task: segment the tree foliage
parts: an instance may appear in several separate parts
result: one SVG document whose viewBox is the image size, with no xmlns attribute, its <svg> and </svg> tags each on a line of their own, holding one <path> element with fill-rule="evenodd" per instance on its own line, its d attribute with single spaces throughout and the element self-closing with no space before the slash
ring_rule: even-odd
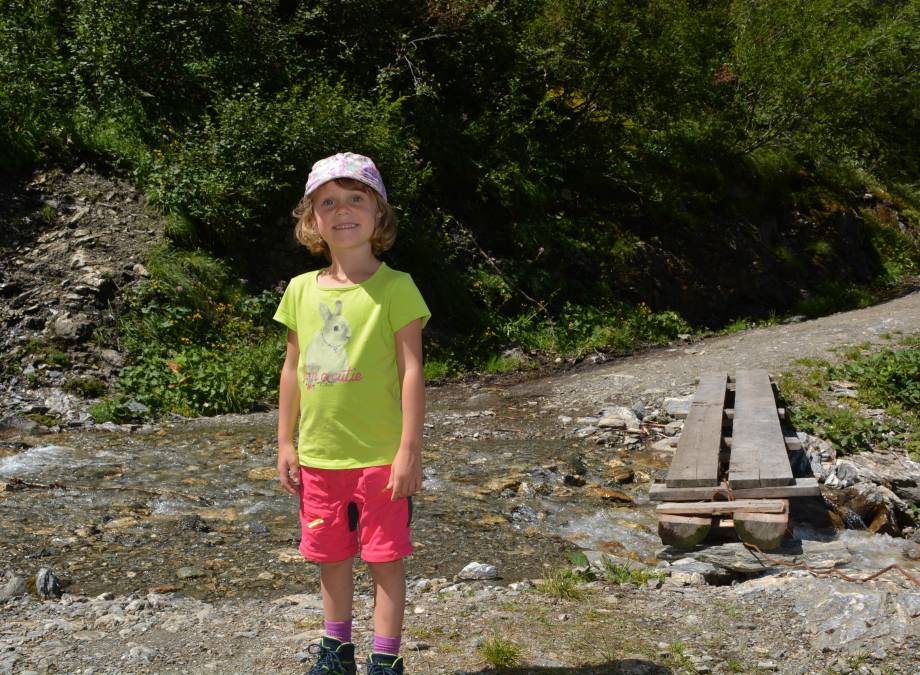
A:
<svg viewBox="0 0 920 675">
<path fill-rule="evenodd" d="M 753 303 L 791 306 L 798 290 L 819 288 L 838 273 L 865 284 L 885 268 L 877 252 L 854 252 L 847 234 L 846 195 L 889 184 L 901 195 L 916 195 L 920 130 L 920 0 L 706 0 L 408 0 L 256 0 L 171 2 L 130 0 L 3 0 L 0 28 L 0 160 L 7 170 L 90 152 L 134 172 L 161 206 L 183 222 L 187 242 L 231 254 L 243 268 L 261 265 L 265 243 L 283 237 L 309 165 L 319 157 L 345 149 L 372 154 L 382 167 L 404 222 L 395 261 L 418 275 L 442 317 L 459 322 L 561 316 L 567 304 L 598 307 L 645 300 L 656 309 L 677 309 L 696 320 Z M 810 256 L 826 245 L 840 255 Z M 910 199 L 894 203 L 908 213 Z"/>
</svg>

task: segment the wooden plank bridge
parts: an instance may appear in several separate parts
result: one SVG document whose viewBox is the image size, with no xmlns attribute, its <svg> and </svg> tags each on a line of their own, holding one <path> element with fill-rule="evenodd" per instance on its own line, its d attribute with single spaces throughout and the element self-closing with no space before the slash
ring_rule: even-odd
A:
<svg viewBox="0 0 920 675">
<path fill-rule="evenodd" d="M 738 370 L 733 379 L 725 372 L 706 373 L 702 375 L 690 406 L 665 483 L 652 483 L 650 499 L 664 502 L 657 507 L 659 535 L 663 543 L 683 547 L 691 547 L 701 542 L 709 533 L 715 520 L 721 526 L 733 526 L 740 539 L 766 550 L 779 546 L 788 524 L 788 498 L 820 494 L 815 478 L 794 478 L 787 451 L 801 449 L 798 440 L 793 434 L 785 435 L 781 423 L 785 411 L 777 405 L 775 388 L 766 370 Z"/>
</svg>

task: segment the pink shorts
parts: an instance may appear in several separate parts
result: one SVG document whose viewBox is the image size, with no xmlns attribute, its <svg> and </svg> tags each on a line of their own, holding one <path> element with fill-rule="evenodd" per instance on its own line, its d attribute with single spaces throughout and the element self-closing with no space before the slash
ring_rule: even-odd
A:
<svg viewBox="0 0 920 675">
<path fill-rule="evenodd" d="M 410 538 L 411 497 L 391 501 L 391 491 L 385 489 L 390 475 L 390 465 L 363 468 L 330 470 L 300 466 L 302 487 L 300 505 L 302 537 L 299 549 L 304 557 L 317 563 L 335 562 L 355 556 L 360 548 L 362 559 L 368 562 L 389 562 L 404 558 L 413 551 Z"/>
</svg>

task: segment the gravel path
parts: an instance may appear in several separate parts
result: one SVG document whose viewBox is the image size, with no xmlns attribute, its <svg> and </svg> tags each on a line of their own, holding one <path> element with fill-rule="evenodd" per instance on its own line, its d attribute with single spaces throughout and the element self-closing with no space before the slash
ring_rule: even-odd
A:
<svg viewBox="0 0 920 675">
<path fill-rule="evenodd" d="M 844 345 L 887 342 L 889 337 L 920 332 L 920 290 L 866 309 L 839 313 L 809 321 L 752 329 L 726 336 L 711 338 L 683 346 L 651 350 L 643 354 L 619 359 L 596 366 L 578 369 L 574 372 L 522 384 L 513 390 L 522 395 L 537 393 L 588 405 L 615 401 L 627 404 L 648 390 L 667 395 L 691 392 L 700 373 L 713 370 L 733 371 L 739 368 L 765 368 L 775 375 L 798 359 L 809 357 L 832 357 L 830 351 Z"/>
</svg>

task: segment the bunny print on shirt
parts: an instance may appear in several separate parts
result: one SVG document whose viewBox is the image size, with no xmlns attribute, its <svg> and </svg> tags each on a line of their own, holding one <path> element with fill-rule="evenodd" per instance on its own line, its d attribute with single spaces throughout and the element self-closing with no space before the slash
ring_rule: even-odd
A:
<svg viewBox="0 0 920 675">
<path fill-rule="evenodd" d="M 305 384 L 308 389 L 312 389 L 316 384 L 355 381 L 362 379 L 360 374 L 350 369 L 346 346 L 352 337 L 349 323 L 342 314 L 343 304 L 341 300 L 336 300 L 334 313 L 323 301 L 319 305 L 319 310 L 323 320 L 323 326 L 316 334 L 307 348 L 304 360 L 305 368 Z"/>
</svg>

